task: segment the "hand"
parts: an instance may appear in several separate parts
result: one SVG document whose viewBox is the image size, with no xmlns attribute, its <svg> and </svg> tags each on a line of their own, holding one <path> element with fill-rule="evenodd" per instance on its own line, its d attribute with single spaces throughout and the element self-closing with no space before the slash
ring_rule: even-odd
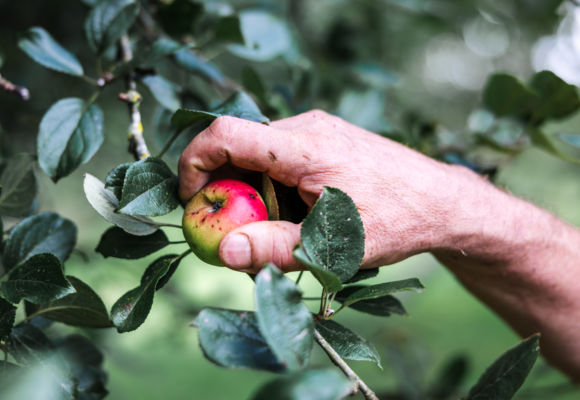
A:
<svg viewBox="0 0 580 400">
<path fill-rule="evenodd" d="M 273 179 L 287 186 L 296 186 L 299 194 L 309 207 L 313 205 L 325 186 L 338 187 L 352 198 L 360 212 L 365 230 L 365 251 L 363 267 L 373 267 L 397 262 L 411 255 L 444 246 L 446 221 L 460 188 L 455 185 L 457 168 L 438 162 L 404 146 L 362 129 L 321 111 L 311 111 L 304 114 L 274 122 L 269 126 L 230 117 L 219 117 L 190 143 L 182 155 L 179 163 L 180 197 L 186 201 L 207 183 L 213 170 L 227 163 L 249 170 L 265 172 Z M 249 224 L 234 230 L 221 241 L 220 258 L 227 267 L 247 272 L 255 272 L 270 261 L 286 271 L 298 268 L 291 251 L 300 239 L 300 226 L 286 221 L 268 221 Z"/>
</svg>

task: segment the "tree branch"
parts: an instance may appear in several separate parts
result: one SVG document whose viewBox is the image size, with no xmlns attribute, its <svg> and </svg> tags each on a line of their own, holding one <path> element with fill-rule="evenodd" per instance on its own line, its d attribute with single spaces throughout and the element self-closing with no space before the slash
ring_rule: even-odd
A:
<svg viewBox="0 0 580 400">
<path fill-rule="evenodd" d="M 341 369 L 347 377 L 354 381 L 355 385 L 355 394 L 357 387 L 367 400 L 380 400 L 377 396 L 355 372 L 350 367 L 340 356 L 334 349 L 322 336 L 315 328 L 314 333 L 314 337 L 317 342 L 327 354 L 333 363 Z"/>
<path fill-rule="evenodd" d="M 0 88 L 8 92 L 17 94 L 22 100 L 29 100 L 30 94 L 29 90 L 25 87 L 20 86 L 16 85 L 10 81 L 5 78 L 0 74 Z"/>
</svg>

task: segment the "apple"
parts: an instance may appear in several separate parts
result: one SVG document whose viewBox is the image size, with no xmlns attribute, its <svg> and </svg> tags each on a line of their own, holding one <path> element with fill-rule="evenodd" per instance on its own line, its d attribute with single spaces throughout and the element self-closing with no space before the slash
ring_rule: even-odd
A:
<svg viewBox="0 0 580 400">
<path fill-rule="evenodd" d="M 191 249 L 204 262 L 219 266 L 224 265 L 220 262 L 218 251 L 221 240 L 229 232 L 243 225 L 253 222 L 267 220 L 268 214 L 264 201 L 256 190 L 251 186 L 241 181 L 230 179 L 222 179 L 210 183 L 201 189 L 187 204 L 183 215 L 182 226 L 184 236 Z"/>
</svg>

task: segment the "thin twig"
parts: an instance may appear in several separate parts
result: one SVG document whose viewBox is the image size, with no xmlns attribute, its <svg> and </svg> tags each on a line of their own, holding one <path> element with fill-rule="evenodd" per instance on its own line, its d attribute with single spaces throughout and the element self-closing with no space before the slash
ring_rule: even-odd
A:
<svg viewBox="0 0 580 400">
<path fill-rule="evenodd" d="M 25 87 L 17 85 L 13 83 L 5 78 L 0 74 L 0 88 L 8 92 L 13 93 L 20 97 L 21 100 L 29 100 L 30 96 L 29 90 Z"/>
<path fill-rule="evenodd" d="M 350 367 L 333 348 L 322 336 L 315 328 L 314 333 L 314 337 L 317 342 L 327 354 L 333 363 L 341 369 L 347 377 L 354 381 L 355 386 L 353 394 L 356 394 L 358 388 L 367 400 L 380 400 L 377 396 L 355 372 Z"/>
<path fill-rule="evenodd" d="M 184 130 L 179 130 L 174 133 L 174 134 L 167 142 L 159 153 L 157 157 L 160 158 L 168 151 L 171 146 L 175 141 L 178 137 Z"/>
<path fill-rule="evenodd" d="M 131 122 L 129 129 L 129 152 L 132 153 L 136 160 L 140 160 L 150 156 L 148 148 L 143 135 L 143 128 L 141 120 L 141 116 L 139 108 L 141 100 L 141 96 L 137 89 L 133 71 L 131 70 L 126 75 L 126 84 L 127 92 L 119 94 L 119 98 L 128 103 Z M 122 63 L 129 63 L 133 58 L 133 54 L 128 37 L 125 33 L 119 40 L 119 52 Z"/>
</svg>

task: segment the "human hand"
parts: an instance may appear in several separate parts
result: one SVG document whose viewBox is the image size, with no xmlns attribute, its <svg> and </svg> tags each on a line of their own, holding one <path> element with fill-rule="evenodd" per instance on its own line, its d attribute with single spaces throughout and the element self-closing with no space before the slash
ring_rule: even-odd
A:
<svg viewBox="0 0 580 400">
<path fill-rule="evenodd" d="M 275 122 L 268 126 L 231 117 L 219 117 L 190 143 L 182 155 L 179 164 L 180 196 L 185 202 L 209 181 L 212 171 L 227 163 L 249 170 L 265 172 L 273 179 L 285 185 L 297 187 L 298 193 L 308 206 L 313 206 L 324 186 L 338 187 L 352 198 L 360 213 L 365 228 L 365 252 L 363 260 L 364 268 L 394 263 L 412 255 L 442 246 L 445 239 L 444 230 L 448 216 L 459 189 L 455 184 L 457 169 L 429 158 L 411 149 L 355 126 L 337 117 L 316 110 Z M 291 253 L 300 239 L 300 226 L 286 221 L 266 221 L 248 224 L 229 233 L 221 242 L 219 251 L 221 260 L 227 267 L 246 272 L 256 272 L 268 261 L 287 271 L 295 269 L 299 266 Z"/>
</svg>

